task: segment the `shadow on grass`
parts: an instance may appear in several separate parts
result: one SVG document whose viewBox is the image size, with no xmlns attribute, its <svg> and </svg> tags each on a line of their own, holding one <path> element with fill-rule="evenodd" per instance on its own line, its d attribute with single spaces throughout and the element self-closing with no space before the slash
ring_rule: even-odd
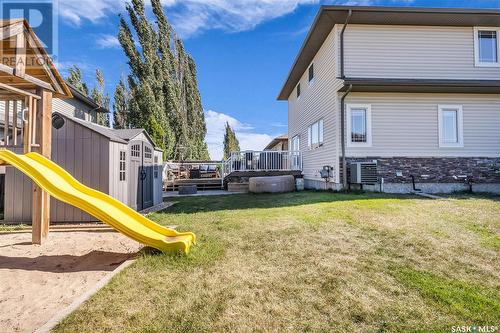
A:
<svg viewBox="0 0 500 333">
<path fill-rule="evenodd" d="M 322 203 L 333 202 L 369 200 L 399 200 L 404 199 L 433 200 L 412 195 L 402 195 L 367 192 L 350 192 L 350 193 L 326 191 L 305 191 L 301 192 L 297 192 L 281 194 L 240 194 L 221 196 L 193 197 L 175 198 L 177 204 L 158 213 L 179 214 L 186 214 L 202 212 L 210 212 L 228 210 L 260 209 L 290 207 Z"/>
</svg>

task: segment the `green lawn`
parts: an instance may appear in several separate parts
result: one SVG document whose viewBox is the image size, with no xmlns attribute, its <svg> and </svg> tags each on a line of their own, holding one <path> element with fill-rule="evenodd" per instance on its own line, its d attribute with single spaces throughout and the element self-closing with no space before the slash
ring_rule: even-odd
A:
<svg viewBox="0 0 500 333">
<path fill-rule="evenodd" d="M 199 198 L 185 198 L 165 212 L 152 215 L 152 219 L 164 225 L 177 226 L 179 230 L 193 230 L 200 239 L 189 256 L 157 254 L 145 251 L 138 260 L 58 326 L 55 332 L 247 332 L 251 331 L 264 332 L 405 332 L 422 331 L 451 332 L 452 325 L 500 325 L 500 197 L 476 196 L 454 196 L 447 200 L 433 200 L 411 196 L 396 196 L 377 194 L 342 194 L 327 192 L 305 192 L 279 195 L 242 195 Z"/>
</svg>

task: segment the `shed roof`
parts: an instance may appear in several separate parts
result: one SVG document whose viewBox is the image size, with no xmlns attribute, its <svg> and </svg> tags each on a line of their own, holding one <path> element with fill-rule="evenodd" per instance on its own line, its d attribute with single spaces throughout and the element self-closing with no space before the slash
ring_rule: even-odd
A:
<svg viewBox="0 0 500 333">
<path fill-rule="evenodd" d="M 278 100 L 287 100 L 296 85 L 331 31 L 335 24 L 344 24 L 349 12 L 352 11 L 352 15 L 349 21 L 350 24 L 397 25 L 442 26 L 500 26 L 500 9 L 462 9 L 407 7 L 381 7 L 359 6 L 321 6 L 319 11 L 279 94 Z"/>
<path fill-rule="evenodd" d="M 111 140 L 111 141 L 120 143 L 127 144 L 128 142 L 117 135 L 113 129 L 103 126 L 87 121 L 74 117 L 69 116 L 55 110 L 53 113 L 79 124 L 84 127 L 93 131 Z"/>
</svg>

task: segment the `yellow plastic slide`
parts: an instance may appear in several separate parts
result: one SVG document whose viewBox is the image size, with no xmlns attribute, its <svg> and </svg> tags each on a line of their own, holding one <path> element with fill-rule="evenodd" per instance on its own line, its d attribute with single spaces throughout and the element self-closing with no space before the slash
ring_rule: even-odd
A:
<svg viewBox="0 0 500 333">
<path fill-rule="evenodd" d="M 195 243 L 196 237 L 194 233 L 188 232 L 182 233 L 159 225 L 150 220 L 121 202 L 108 195 L 83 185 L 62 168 L 50 160 L 37 153 L 31 153 L 20 155 L 7 150 L 0 150 L 0 160 L 4 161 L 21 171 L 52 196 L 59 200 L 79 208 L 107 224 L 127 236 L 141 243 L 155 248 L 165 252 L 181 250 L 188 254 L 191 245 Z"/>
</svg>

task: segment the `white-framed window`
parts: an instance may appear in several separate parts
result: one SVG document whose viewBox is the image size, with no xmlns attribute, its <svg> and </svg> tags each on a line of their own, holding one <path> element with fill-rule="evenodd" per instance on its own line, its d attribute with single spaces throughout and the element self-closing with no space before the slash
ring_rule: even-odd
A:
<svg viewBox="0 0 500 333">
<path fill-rule="evenodd" d="M 370 147 L 372 144 L 372 128 L 371 105 L 367 104 L 347 104 L 347 142 L 348 146 L 356 147 L 359 146 Z"/>
<path fill-rule="evenodd" d="M 309 68 L 308 71 L 308 78 L 309 84 L 312 84 L 314 81 L 315 74 L 314 71 L 314 63 L 312 63 Z"/>
<path fill-rule="evenodd" d="M 438 127 L 439 137 L 439 147 L 463 147 L 463 110 L 461 105 L 438 105 Z"/>
<path fill-rule="evenodd" d="M 158 156 L 154 156 L 154 178 L 157 179 L 159 175 L 159 164 L 158 166 L 159 160 Z"/>
<path fill-rule="evenodd" d="M 317 148 L 322 146 L 323 145 L 324 133 L 324 123 L 323 119 L 319 120 L 308 127 L 308 147 L 312 149 L 313 148 Z"/>
<path fill-rule="evenodd" d="M 474 44 L 475 62 L 475 66 L 482 67 L 500 67 L 500 60 L 499 56 L 500 50 L 500 28 L 498 27 L 493 28 L 483 27 L 474 27 Z"/>
<path fill-rule="evenodd" d="M 119 181 L 125 181 L 126 179 L 126 152 L 124 151 L 120 151 L 119 168 Z"/>
<path fill-rule="evenodd" d="M 296 136 L 292 137 L 291 144 L 291 151 L 299 151 L 300 149 L 300 136 L 298 135 L 294 135 Z"/>
<path fill-rule="evenodd" d="M 301 92 L 301 87 L 300 82 L 297 86 L 296 91 L 297 98 L 300 98 Z"/>
</svg>

